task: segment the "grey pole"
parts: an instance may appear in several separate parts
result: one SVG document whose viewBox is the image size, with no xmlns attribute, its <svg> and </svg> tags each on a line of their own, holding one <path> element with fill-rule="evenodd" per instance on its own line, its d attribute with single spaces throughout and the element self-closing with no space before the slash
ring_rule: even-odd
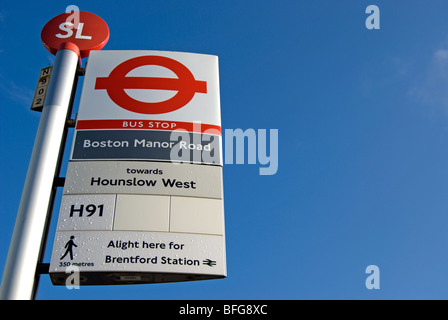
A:
<svg viewBox="0 0 448 320">
<path fill-rule="evenodd" d="M 0 289 L 0 300 L 31 300 L 33 295 L 35 275 L 44 234 L 47 215 L 60 150 L 72 89 L 79 60 L 79 53 L 70 45 L 70 49 L 64 48 L 57 52 L 49 85 L 38 128 L 19 207 Z"/>
</svg>

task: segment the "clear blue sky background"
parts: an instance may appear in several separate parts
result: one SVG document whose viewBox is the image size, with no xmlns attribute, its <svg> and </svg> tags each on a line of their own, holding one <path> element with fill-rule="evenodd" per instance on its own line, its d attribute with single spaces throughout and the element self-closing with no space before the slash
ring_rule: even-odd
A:
<svg viewBox="0 0 448 320">
<path fill-rule="evenodd" d="M 279 170 L 275 176 L 259 176 L 259 164 L 224 165 L 224 185 L 228 278 L 223 280 L 129 286 L 85 287 L 75 290 L 52 286 L 48 276 L 42 276 L 37 299 L 447 299 L 448 293 L 448 46 L 447 1 L 385 0 L 266 1 L 262 0 L 110 1 L 44 1 L 32 2 L 4 1 L 0 6 L 0 166 L 0 273 L 4 267 L 40 114 L 29 110 L 40 69 L 53 63 L 53 57 L 41 45 L 40 32 L 45 23 L 71 4 L 100 16 L 109 24 L 111 36 L 105 50 L 170 50 L 219 55 L 223 129 L 279 129 Z M 372 3 L 381 9 L 381 30 L 367 30 L 365 9 Z M 380 290 L 367 290 L 365 268 L 373 264 L 380 268 Z M 57 214 L 55 210 L 45 261 L 49 262 Z"/>
</svg>

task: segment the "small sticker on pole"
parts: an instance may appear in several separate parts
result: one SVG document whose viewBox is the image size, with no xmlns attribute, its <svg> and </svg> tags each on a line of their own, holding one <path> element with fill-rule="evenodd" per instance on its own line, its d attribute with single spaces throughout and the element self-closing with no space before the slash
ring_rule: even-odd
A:
<svg viewBox="0 0 448 320">
<path fill-rule="evenodd" d="M 42 111 L 49 82 L 51 74 L 52 68 L 54 67 L 50 66 L 49 67 L 43 68 L 40 72 L 40 73 L 33 100 L 31 107 L 31 110 L 38 111 Z"/>
</svg>

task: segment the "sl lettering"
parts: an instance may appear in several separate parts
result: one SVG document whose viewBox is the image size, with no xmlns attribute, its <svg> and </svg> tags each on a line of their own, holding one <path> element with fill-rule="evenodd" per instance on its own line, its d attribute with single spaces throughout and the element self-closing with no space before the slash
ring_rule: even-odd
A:
<svg viewBox="0 0 448 320">
<path fill-rule="evenodd" d="M 367 278 L 365 282 L 366 288 L 370 290 L 373 289 L 380 289 L 380 271 L 378 266 L 374 265 L 368 265 L 365 271 L 366 274 L 370 274 Z"/>
<path fill-rule="evenodd" d="M 70 38 L 73 34 L 74 23 L 70 22 L 64 22 L 59 25 L 60 30 L 65 32 L 65 34 L 59 33 L 55 35 L 56 37 L 64 39 L 66 38 Z M 88 40 L 92 39 L 92 36 L 84 35 L 82 35 L 82 31 L 84 27 L 84 23 L 79 22 L 77 27 L 76 30 L 75 39 L 83 39 Z"/>
<path fill-rule="evenodd" d="M 365 24 L 366 28 L 370 30 L 375 29 L 380 29 L 380 10 L 378 6 L 374 5 L 370 5 L 366 8 L 365 12 L 366 14 L 370 14 L 367 18 L 365 22 Z"/>
</svg>

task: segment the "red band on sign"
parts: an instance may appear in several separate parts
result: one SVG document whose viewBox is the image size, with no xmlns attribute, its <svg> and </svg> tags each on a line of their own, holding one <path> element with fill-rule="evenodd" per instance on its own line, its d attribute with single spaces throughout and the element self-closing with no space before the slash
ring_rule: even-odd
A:
<svg viewBox="0 0 448 320">
<path fill-rule="evenodd" d="M 57 50 L 63 50 L 65 49 L 73 51 L 75 53 L 81 58 L 81 54 L 79 48 L 74 44 L 70 42 L 65 42 L 61 44 L 60 44 Z"/>
<path fill-rule="evenodd" d="M 190 132 L 194 132 L 218 135 L 221 135 L 221 127 L 216 125 L 197 123 L 173 121 L 153 120 L 140 120 L 118 119 L 111 120 L 77 120 L 76 130 L 112 129 L 127 129 L 150 130 L 166 130 L 170 131 L 183 130 Z"/>
</svg>

